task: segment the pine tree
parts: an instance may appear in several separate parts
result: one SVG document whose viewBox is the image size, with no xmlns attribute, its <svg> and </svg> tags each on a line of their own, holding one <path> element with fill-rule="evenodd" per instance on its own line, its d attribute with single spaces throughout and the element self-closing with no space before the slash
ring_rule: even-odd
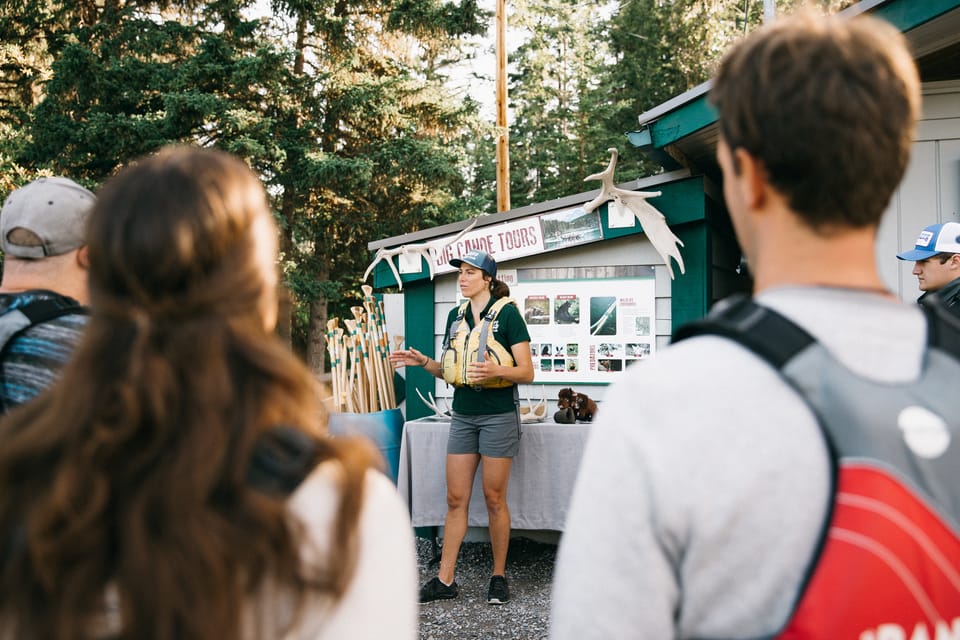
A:
<svg viewBox="0 0 960 640">
<path fill-rule="evenodd" d="M 371 1 L 321 0 L 275 0 L 272 19 L 250 18 L 254 0 L 79 0 L 23 0 L 3 8 L 0 31 L 18 35 L 17 50 L 0 60 L 12 65 L 0 90 L 0 123 L 21 128 L 22 135 L 0 141 L 0 162 L 23 169 L 17 182 L 42 172 L 62 173 L 95 187 L 122 164 L 171 142 L 215 146 L 244 157 L 266 182 L 282 229 L 283 265 L 293 300 L 285 332 L 298 335 L 312 367 L 321 372 L 325 351 L 322 339 L 329 304 L 341 316 L 356 300 L 359 279 L 369 260 L 368 241 L 462 218 L 482 206 L 467 194 L 469 152 L 459 145 L 471 136 L 477 104 L 449 98 L 443 91 L 445 57 L 456 58 L 459 37 L 480 32 L 484 26 L 474 0 L 454 4 L 430 0 Z"/>
</svg>

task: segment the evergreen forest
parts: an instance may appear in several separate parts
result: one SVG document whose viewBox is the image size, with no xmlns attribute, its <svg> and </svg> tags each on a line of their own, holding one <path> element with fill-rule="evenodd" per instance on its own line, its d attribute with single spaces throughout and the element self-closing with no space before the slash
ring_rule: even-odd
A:
<svg viewBox="0 0 960 640">
<path fill-rule="evenodd" d="M 121 165 L 171 143 L 213 146 L 243 157 L 264 180 L 281 230 L 281 267 L 288 293 L 279 329 L 317 373 L 324 370 L 327 317 L 350 317 L 349 307 L 356 304 L 362 274 L 372 258 L 366 243 L 496 211 L 495 123 L 487 105 L 495 83 L 483 61 L 493 58 L 494 0 L 5 0 L 0 6 L 0 197 L 40 175 L 65 175 L 94 190 Z M 512 0 L 505 2 L 508 28 L 508 120 L 511 206 L 515 208 L 593 189 L 582 178 L 605 167 L 609 146 L 621 149 L 618 183 L 660 171 L 630 147 L 624 133 L 637 128 L 637 115 L 707 80 L 726 46 L 763 22 L 763 0 Z M 852 1 L 824 0 L 815 3 L 823 12 L 842 9 Z M 777 11 L 787 11 L 800 0 L 776 0 Z"/>
</svg>

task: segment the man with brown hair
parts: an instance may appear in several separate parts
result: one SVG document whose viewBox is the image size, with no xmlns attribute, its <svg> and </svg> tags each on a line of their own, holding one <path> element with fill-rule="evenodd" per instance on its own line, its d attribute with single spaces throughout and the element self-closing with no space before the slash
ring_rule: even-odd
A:
<svg viewBox="0 0 960 640">
<path fill-rule="evenodd" d="M 0 209 L 0 246 L 3 252 L 3 273 L 0 285 L 0 412 L 5 412 L 35 397 L 55 380 L 79 340 L 86 323 L 87 283 L 86 220 L 96 198 L 92 193 L 69 179 L 61 177 L 44 177 L 11 192 Z"/>
<path fill-rule="evenodd" d="M 960 361 L 926 347 L 926 321 L 921 307 L 901 302 L 886 289 L 876 267 L 875 238 L 883 212 L 907 165 L 920 100 L 918 75 L 901 33 L 873 17 L 826 18 L 800 14 L 758 30 L 726 54 L 710 95 L 719 112 L 718 160 L 723 173 L 723 191 L 737 237 L 755 277 L 754 298 L 721 304 L 703 327 L 730 321 L 729 310 L 749 312 L 728 336 L 695 334 L 663 351 L 645 365 L 631 368 L 609 391 L 584 453 L 558 556 L 552 603 L 551 638 L 759 638 L 786 632 L 795 638 L 879 638 L 878 628 L 896 627 L 908 638 L 922 625 L 929 638 L 960 623 L 960 605 L 950 586 L 924 593 L 934 607 L 897 617 L 914 598 L 898 598 L 900 586 L 854 569 L 838 571 L 821 580 L 823 568 L 836 568 L 834 517 L 850 510 L 836 502 L 833 470 L 841 482 L 861 477 L 849 468 L 848 446 L 882 445 L 883 452 L 931 473 L 955 523 L 960 502 L 959 403 L 945 388 L 960 375 Z M 782 342 L 799 343 L 781 362 L 746 345 L 754 338 L 775 353 Z M 939 568 L 955 571 L 960 547 L 946 546 Z M 887 494 L 857 501 L 886 514 Z M 950 373 L 931 385 L 930 361 Z M 885 396 L 919 405 L 894 409 Z M 753 321 L 776 319 L 772 333 Z M 857 552 L 847 548 L 840 560 L 852 558 Z M 938 609 L 943 594 L 955 600 Z M 955 407 L 945 414 L 935 402 Z M 647 399 L 638 411 L 637 394 Z"/>
<path fill-rule="evenodd" d="M 926 226 L 920 233 L 913 249 L 896 254 L 898 259 L 916 262 L 912 272 L 918 279 L 919 288 L 924 292 L 917 301 L 921 301 L 935 293 L 953 313 L 960 314 L 960 224 L 954 221 Z"/>
</svg>

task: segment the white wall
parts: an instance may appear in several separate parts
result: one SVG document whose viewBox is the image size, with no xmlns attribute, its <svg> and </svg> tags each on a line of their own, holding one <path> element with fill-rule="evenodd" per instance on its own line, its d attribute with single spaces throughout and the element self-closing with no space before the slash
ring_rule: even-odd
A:
<svg viewBox="0 0 960 640">
<path fill-rule="evenodd" d="M 896 254 L 913 247 L 919 231 L 927 225 L 947 221 L 960 221 L 960 82 L 930 83 L 924 86 L 923 111 L 907 172 L 900 186 L 895 193 L 881 223 L 877 240 L 877 254 L 878 268 L 887 286 L 905 301 L 915 300 L 920 294 L 916 279 L 912 274 L 913 263 L 896 259 Z"/>
<path fill-rule="evenodd" d="M 655 265 L 655 316 L 656 348 L 660 349 L 669 344 L 671 333 L 671 280 L 664 263 L 644 234 L 602 241 L 582 246 L 499 263 L 497 268 L 504 269 L 633 265 Z M 434 316 L 435 351 L 439 357 L 443 341 L 443 333 L 448 313 L 456 304 L 458 292 L 456 273 L 436 277 Z M 598 401 L 602 401 L 607 387 L 603 385 L 540 385 L 535 382 L 530 385 L 521 385 L 519 391 L 522 404 L 539 402 L 544 397 L 548 404 L 548 415 L 552 416 L 556 409 L 557 391 L 566 386 L 570 386 Z M 435 384 L 434 398 L 452 398 L 453 388 L 438 379 Z"/>
</svg>

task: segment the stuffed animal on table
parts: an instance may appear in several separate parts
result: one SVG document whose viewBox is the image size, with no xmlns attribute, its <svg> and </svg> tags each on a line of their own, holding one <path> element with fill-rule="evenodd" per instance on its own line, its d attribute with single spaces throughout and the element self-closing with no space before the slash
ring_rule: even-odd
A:
<svg viewBox="0 0 960 640">
<path fill-rule="evenodd" d="M 585 394 L 576 392 L 571 388 L 562 388 L 558 394 L 558 411 L 555 415 L 555 421 L 562 423 L 571 423 L 575 421 L 582 421 L 591 422 L 597 411 L 597 403 Z"/>
</svg>

